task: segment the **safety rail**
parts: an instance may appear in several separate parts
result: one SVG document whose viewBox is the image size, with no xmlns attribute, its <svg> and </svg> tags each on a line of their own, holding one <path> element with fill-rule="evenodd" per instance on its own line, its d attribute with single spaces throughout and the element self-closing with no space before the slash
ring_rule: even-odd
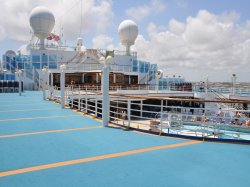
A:
<svg viewBox="0 0 250 187">
<path fill-rule="evenodd" d="M 180 91 L 172 89 L 172 90 L 167 89 L 157 90 L 157 85 L 155 84 L 126 84 L 122 84 L 120 85 L 110 85 L 109 87 L 110 91 L 115 90 L 138 90 L 153 91 L 157 91 L 158 93 L 175 92 L 187 92 L 192 93 L 189 91 Z M 78 85 L 67 85 L 67 87 L 71 87 L 71 89 L 78 90 L 84 90 L 101 91 L 101 84 L 85 85 L 80 84 Z M 90 84 L 92 83 L 88 83 L 86 84 Z"/>
<path fill-rule="evenodd" d="M 71 71 L 69 70 L 74 70 L 75 72 L 76 68 L 78 69 L 81 69 L 85 71 L 98 71 L 102 70 L 103 66 L 102 64 L 98 63 L 79 63 L 77 64 L 68 64 L 67 67 L 66 72 L 67 70 Z M 110 71 L 119 72 L 133 72 L 132 69 L 131 65 L 123 65 L 114 64 L 110 65 Z"/>
<path fill-rule="evenodd" d="M 200 138 L 226 139 L 235 140 L 243 140 L 250 141 L 250 110 L 224 109 L 219 110 L 214 108 L 202 108 L 178 106 L 169 106 L 167 100 L 158 99 L 153 104 L 149 103 L 142 99 L 131 99 L 130 97 L 110 95 L 110 122 L 117 124 L 126 128 L 132 128 L 161 134 L 163 133 L 171 135 L 186 136 Z M 102 95 L 100 91 L 96 90 L 91 90 L 90 88 L 83 90 L 80 87 L 79 90 L 66 87 L 65 91 L 66 105 L 71 108 L 82 112 L 97 118 L 102 118 Z M 60 88 L 54 88 L 50 98 L 59 102 L 60 102 Z"/>
<path fill-rule="evenodd" d="M 233 91 L 233 86 L 231 85 L 227 85 L 225 82 L 225 85 L 221 85 L 211 84 L 208 85 L 208 91 L 217 92 L 215 93 L 222 94 L 233 94 L 232 89 Z M 250 96 L 250 85 L 248 84 L 239 83 L 235 86 L 234 90 L 236 91 L 234 91 L 236 95 L 249 96 Z M 205 91 L 204 87 L 201 91 L 199 83 L 193 83 L 193 91 L 198 92 L 203 92 Z"/>
</svg>

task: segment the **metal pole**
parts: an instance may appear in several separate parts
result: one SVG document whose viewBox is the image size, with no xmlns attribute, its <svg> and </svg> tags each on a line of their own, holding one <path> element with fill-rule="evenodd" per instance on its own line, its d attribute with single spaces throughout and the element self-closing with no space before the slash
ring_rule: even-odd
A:
<svg viewBox="0 0 250 187">
<path fill-rule="evenodd" d="M 21 96 L 21 76 L 19 72 L 18 76 L 19 80 L 19 96 Z"/>
<path fill-rule="evenodd" d="M 158 94 L 159 88 L 159 79 L 157 75 L 156 82 L 156 88 Z"/>
<path fill-rule="evenodd" d="M 87 87 L 86 87 L 85 100 L 85 112 L 87 115 L 88 111 L 88 102 L 87 98 L 88 96 L 87 91 Z"/>
<path fill-rule="evenodd" d="M 43 90 L 43 100 L 46 100 L 45 85 L 46 85 L 45 80 L 45 78 L 43 78 L 43 82 L 42 86 Z"/>
<path fill-rule="evenodd" d="M 95 116 L 97 119 L 97 113 L 98 105 L 97 94 L 96 92 L 95 99 Z"/>
<path fill-rule="evenodd" d="M 61 93 L 61 108 L 64 108 L 65 102 L 65 74 L 64 70 L 61 70 L 61 74 L 60 79 L 61 83 L 60 81 Z"/>
<path fill-rule="evenodd" d="M 143 100 L 141 100 L 140 103 L 140 117 L 142 117 L 142 112 L 143 104 Z"/>
<path fill-rule="evenodd" d="M 53 86 L 53 73 L 50 73 L 50 85 Z"/>
<path fill-rule="evenodd" d="M 5 68 L 3 71 L 4 76 L 4 80 L 7 80 L 7 70 Z"/>
<path fill-rule="evenodd" d="M 80 91 L 80 85 L 79 87 L 78 100 L 78 109 L 80 112 L 81 108 L 81 102 L 80 104 L 81 100 Z"/>
<path fill-rule="evenodd" d="M 132 100 L 128 99 L 128 103 L 126 104 L 128 104 L 127 109 L 127 113 L 128 125 L 128 129 L 130 127 L 131 115 L 131 101 Z"/>
<path fill-rule="evenodd" d="M 162 117 L 163 113 L 163 100 L 161 100 L 161 119 L 160 120 L 161 132 L 162 134 L 162 127 L 163 123 L 162 125 L 163 121 Z"/>
<path fill-rule="evenodd" d="M 110 110 L 109 101 L 109 66 L 106 64 L 105 64 L 102 71 L 102 102 L 102 124 L 104 127 L 108 126 L 109 120 L 109 114 Z"/>
<path fill-rule="evenodd" d="M 48 68 L 46 67 L 45 66 L 42 70 L 42 82 L 43 80 L 42 84 L 43 98 L 43 100 L 46 100 L 46 90 L 47 86 L 48 72 Z"/>
<path fill-rule="evenodd" d="M 207 95 L 208 92 L 208 76 L 206 76 L 205 91 Z"/>
</svg>

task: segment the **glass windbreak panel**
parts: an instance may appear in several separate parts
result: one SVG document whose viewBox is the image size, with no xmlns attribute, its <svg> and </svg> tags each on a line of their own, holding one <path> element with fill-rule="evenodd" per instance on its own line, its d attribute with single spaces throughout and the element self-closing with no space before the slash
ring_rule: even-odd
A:
<svg viewBox="0 0 250 187">
<path fill-rule="evenodd" d="M 33 66 L 29 63 L 25 63 L 24 65 L 25 69 L 33 69 Z"/>
<path fill-rule="evenodd" d="M 26 62 L 30 62 L 30 55 L 23 55 L 22 58 L 23 61 Z"/>
<path fill-rule="evenodd" d="M 57 69 L 57 64 L 55 63 L 50 62 L 49 65 L 49 69 Z"/>
<path fill-rule="evenodd" d="M 40 63 L 34 63 L 32 64 L 35 69 L 40 69 Z"/>
<path fill-rule="evenodd" d="M 43 55 L 41 56 L 42 60 L 43 63 L 47 63 L 48 61 L 48 56 L 47 55 Z"/>
<path fill-rule="evenodd" d="M 145 73 L 144 72 L 145 65 L 144 62 L 139 61 L 139 70 L 141 73 Z"/>
<path fill-rule="evenodd" d="M 6 69 L 9 70 L 11 70 L 11 64 L 9 63 L 6 64 Z"/>
<path fill-rule="evenodd" d="M 13 60 L 11 63 L 11 69 L 16 69 L 16 62 Z"/>
<path fill-rule="evenodd" d="M 6 62 L 10 62 L 10 57 L 6 56 Z"/>
<path fill-rule="evenodd" d="M 134 60 L 133 63 L 133 72 L 137 72 L 138 70 L 138 64 L 137 60 Z"/>
<path fill-rule="evenodd" d="M 49 58 L 49 62 L 56 62 L 57 57 L 55 56 L 57 55 L 50 55 Z"/>
<path fill-rule="evenodd" d="M 42 63 L 41 66 L 41 68 L 48 67 L 48 63 Z"/>
<path fill-rule="evenodd" d="M 40 55 L 33 55 L 32 58 L 32 62 L 40 62 Z"/>
<path fill-rule="evenodd" d="M 147 62 L 145 65 L 145 73 L 148 73 L 149 69 L 149 64 Z"/>
<path fill-rule="evenodd" d="M 150 70 L 149 73 L 149 81 L 152 81 L 150 80 L 155 79 L 155 77 L 156 71 L 154 70 Z"/>
<path fill-rule="evenodd" d="M 157 64 L 151 64 L 150 67 L 151 70 L 155 70 L 156 72 L 157 68 Z"/>
<path fill-rule="evenodd" d="M 24 69 L 24 64 L 21 62 L 19 62 L 17 68 L 20 69 Z"/>
<path fill-rule="evenodd" d="M 21 56 L 16 56 L 16 62 L 21 62 L 22 60 Z"/>
</svg>

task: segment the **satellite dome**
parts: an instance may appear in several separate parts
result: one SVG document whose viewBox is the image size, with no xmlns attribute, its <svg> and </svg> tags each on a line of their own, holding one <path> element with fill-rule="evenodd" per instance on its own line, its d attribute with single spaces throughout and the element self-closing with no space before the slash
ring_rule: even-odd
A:
<svg viewBox="0 0 250 187">
<path fill-rule="evenodd" d="M 35 8 L 31 11 L 30 18 L 30 26 L 31 26 L 33 30 L 35 35 L 40 39 L 41 47 L 44 47 L 44 39 L 47 38 L 53 29 L 55 24 L 55 18 L 53 14 L 48 8 L 41 6 Z"/>
<path fill-rule="evenodd" d="M 15 57 L 16 55 L 16 54 L 13 50 L 10 50 L 6 51 L 5 55 L 9 57 Z"/>
<path fill-rule="evenodd" d="M 119 36 L 122 44 L 125 45 L 130 44 L 128 45 L 133 45 L 138 35 L 138 27 L 136 23 L 134 21 L 130 20 L 126 20 L 122 22 L 121 22 L 118 28 Z"/>
<path fill-rule="evenodd" d="M 138 27 L 136 23 L 134 21 L 130 20 L 123 20 L 125 21 L 121 22 L 118 28 L 118 31 L 121 43 L 122 43 L 122 45 L 126 46 L 127 51 L 129 54 L 130 47 L 132 44 L 133 46 L 138 35 Z"/>
</svg>

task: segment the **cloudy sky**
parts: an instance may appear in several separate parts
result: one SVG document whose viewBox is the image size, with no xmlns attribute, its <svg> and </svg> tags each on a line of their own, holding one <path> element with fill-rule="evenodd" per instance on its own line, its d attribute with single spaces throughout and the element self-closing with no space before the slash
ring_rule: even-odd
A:
<svg viewBox="0 0 250 187">
<path fill-rule="evenodd" d="M 238 81 L 250 82 L 250 1 L 246 0 L 153 0 L 62 0 L 0 0 L 0 56 L 9 48 L 17 51 L 19 47 L 27 43 L 31 37 L 31 29 L 29 23 L 29 14 L 33 8 L 40 5 L 46 6 L 54 13 L 56 20 L 56 24 L 54 32 L 58 33 L 63 32 L 64 37 L 63 40 L 67 45 L 75 45 L 76 38 L 81 35 L 84 39 L 84 45 L 88 48 L 121 48 L 117 31 L 120 22 L 126 19 L 132 19 L 138 24 L 139 30 L 139 35 L 133 48 L 137 51 L 140 59 L 148 61 L 152 63 L 157 63 L 164 72 L 164 76 L 180 75 L 184 76 L 186 80 L 193 81 L 203 80 L 206 75 L 212 81 L 230 81 L 232 73 L 236 73 L 238 77 Z"/>
</svg>

